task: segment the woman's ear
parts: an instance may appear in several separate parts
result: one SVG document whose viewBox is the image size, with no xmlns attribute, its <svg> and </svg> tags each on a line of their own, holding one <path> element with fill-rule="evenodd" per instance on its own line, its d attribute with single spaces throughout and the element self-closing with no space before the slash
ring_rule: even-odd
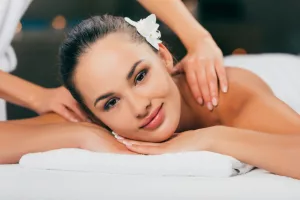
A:
<svg viewBox="0 0 300 200">
<path fill-rule="evenodd" d="M 168 72 L 171 72 L 173 67 L 173 59 L 172 55 L 166 47 L 161 43 L 159 43 L 159 50 L 158 52 L 160 57 L 165 65 L 165 68 L 166 66 Z"/>
</svg>

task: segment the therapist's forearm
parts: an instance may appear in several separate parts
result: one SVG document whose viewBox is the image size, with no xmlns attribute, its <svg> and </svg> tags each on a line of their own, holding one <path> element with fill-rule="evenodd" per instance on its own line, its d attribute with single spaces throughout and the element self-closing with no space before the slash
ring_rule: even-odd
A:
<svg viewBox="0 0 300 200">
<path fill-rule="evenodd" d="M 227 127 L 220 130 L 223 136 L 213 140 L 210 151 L 231 156 L 241 161 L 266 170 L 276 174 L 290 177 L 300 179 L 300 161 L 299 157 L 300 153 L 300 134 L 273 134 Z"/>
<path fill-rule="evenodd" d="M 192 15 L 185 6 L 181 0 L 137 0 L 150 12 L 156 14 L 159 19 L 160 19 L 172 29 L 181 40 L 187 49 L 195 43 L 195 38 L 203 36 L 204 37 L 211 37 L 207 30 L 202 27 L 199 23 Z"/>
<path fill-rule="evenodd" d="M 42 87 L 39 86 L 31 83 L 27 81 L 10 74 L 0 70 L 0 98 L 4 99 L 9 102 L 31 109 L 34 109 L 34 103 L 36 99 L 36 95 L 42 91 Z"/>
</svg>

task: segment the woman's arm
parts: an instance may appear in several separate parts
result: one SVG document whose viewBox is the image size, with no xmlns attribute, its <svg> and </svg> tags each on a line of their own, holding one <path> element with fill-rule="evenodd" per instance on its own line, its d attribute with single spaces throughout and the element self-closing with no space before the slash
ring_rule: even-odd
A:
<svg viewBox="0 0 300 200">
<path fill-rule="evenodd" d="M 38 152 L 62 148 L 79 148 L 83 138 L 82 134 L 75 129 L 79 127 L 68 124 L 60 125 L 61 124 L 38 125 L 17 124 L 1 122 L 0 125 L 0 164 L 10 164 L 18 162 L 22 155 L 29 153 Z"/>
<path fill-rule="evenodd" d="M 66 148 L 80 148 L 95 151 L 121 153 L 131 153 L 122 145 L 115 140 L 113 136 L 109 134 L 106 130 L 101 127 L 88 123 L 74 123 L 66 122 L 66 120 L 56 114 L 47 114 L 43 116 L 30 119 L 2 122 L 0 122 L 0 164 L 6 164 L 17 163 L 22 156 L 28 153 L 41 152 L 55 149 Z"/>
<path fill-rule="evenodd" d="M 55 113 L 48 113 L 37 117 L 24 119 L 18 120 L 11 120 L 3 122 L 4 123 L 8 124 L 23 125 L 39 125 L 56 124 L 60 124 L 58 123 L 66 124 L 68 121 L 66 119 Z"/>
<path fill-rule="evenodd" d="M 300 134 L 272 134 L 249 130 L 226 127 L 220 127 L 214 131 L 218 131 L 209 136 L 212 141 L 206 150 L 222 154 L 231 156 L 241 161 L 266 170 L 276 174 L 290 177 L 300 179 Z"/>
</svg>

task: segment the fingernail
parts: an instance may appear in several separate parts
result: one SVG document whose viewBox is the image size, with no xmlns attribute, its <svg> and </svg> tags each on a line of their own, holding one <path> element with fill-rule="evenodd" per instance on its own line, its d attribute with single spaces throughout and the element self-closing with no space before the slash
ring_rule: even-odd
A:
<svg viewBox="0 0 300 200">
<path fill-rule="evenodd" d="M 129 142 L 125 141 L 123 141 L 123 144 L 127 146 L 131 146 L 133 145 Z"/>
<path fill-rule="evenodd" d="M 116 135 L 115 134 L 115 138 L 118 140 L 123 140 L 124 138 L 120 136 Z"/>
<path fill-rule="evenodd" d="M 218 101 L 217 98 L 213 97 L 212 102 L 213 106 L 217 106 L 218 105 Z"/>
<path fill-rule="evenodd" d="M 71 121 L 76 123 L 80 121 L 74 118 L 72 118 Z"/>
<path fill-rule="evenodd" d="M 222 90 L 223 90 L 224 93 L 227 93 L 228 89 L 227 85 L 226 87 L 225 85 Z"/>
<path fill-rule="evenodd" d="M 204 104 L 203 103 L 203 100 L 200 96 L 197 100 L 200 105 Z"/>
<path fill-rule="evenodd" d="M 213 105 L 210 103 L 212 102 L 208 102 L 207 104 L 207 108 L 211 111 L 213 109 Z"/>
</svg>

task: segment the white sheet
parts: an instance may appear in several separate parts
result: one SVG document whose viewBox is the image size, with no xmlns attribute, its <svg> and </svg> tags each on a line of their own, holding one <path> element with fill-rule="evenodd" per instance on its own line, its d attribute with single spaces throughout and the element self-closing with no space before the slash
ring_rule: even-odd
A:
<svg viewBox="0 0 300 200">
<path fill-rule="evenodd" d="M 165 177 L 153 176 L 131 175 L 117 175 L 97 173 L 55 171 L 43 170 L 36 170 L 24 169 L 17 165 L 4 165 L 0 167 L 0 199 L 7 200 L 77 200 L 110 200 L 114 199 L 127 200 L 168 200 L 220 200 L 263 199 L 300 200 L 300 181 L 267 173 L 262 170 L 254 170 L 244 175 L 227 178 L 211 178 L 189 177 Z"/>
<path fill-rule="evenodd" d="M 112 174 L 152 175 L 163 176 L 169 175 L 170 176 L 219 177 L 228 177 L 246 173 L 254 168 L 237 160 L 232 157 L 211 152 L 204 151 L 198 152 L 190 152 L 174 153 L 159 155 L 133 155 L 117 154 L 93 152 L 79 149 L 59 149 L 45 152 L 27 154 L 22 157 L 19 163 L 22 167 L 32 169 L 46 169 L 70 171 L 75 171 L 98 172 Z"/>
</svg>

